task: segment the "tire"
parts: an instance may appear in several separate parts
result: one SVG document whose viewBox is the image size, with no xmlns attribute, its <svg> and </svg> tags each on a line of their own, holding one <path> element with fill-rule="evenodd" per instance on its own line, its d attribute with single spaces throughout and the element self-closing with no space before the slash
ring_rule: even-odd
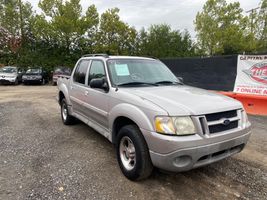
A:
<svg viewBox="0 0 267 200">
<path fill-rule="evenodd" d="M 46 83 L 45 79 L 42 79 L 42 83 L 40 84 L 45 85 Z"/>
<path fill-rule="evenodd" d="M 14 85 L 18 85 L 19 83 L 18 79 L 16 79 L 14 83 Z"/>
<path fill-rule="evenodd" d="M 137 180 L 141 180 L 146 178 L 150 176 L 153 170 L 153 166 L 150 157 L 148 148 L 144 138 L 139 128 L 135 125 L 126 125 L 120 129 L 116 139 L 116 149 L 117 159 L 121 170 L 124 175 L 129 179 L 133 181 Z"/>
<path fill-rule="evenodd" d="M 73 116 L 69 115 L 68 107 L 66 101 L 64 97 L 61 102 L 61 114 L 62 122 L 66 125 L 70 125 L 74 124 L 76 120 Z"/>
</svg>

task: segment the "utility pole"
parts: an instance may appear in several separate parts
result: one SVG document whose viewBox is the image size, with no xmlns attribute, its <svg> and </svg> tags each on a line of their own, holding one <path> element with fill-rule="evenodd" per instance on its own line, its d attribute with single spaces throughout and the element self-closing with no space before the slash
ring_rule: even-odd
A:
<svg viewBox="0 0 267 200">
<path fill-rule="evenodd" d="M 256 10 L 260 8 L 261 7 L 257 7 L 255 8 L 254 8 L 250 10 L 246 11 L 246 13 L 251 13 L 251 35 L 253 32 L 253 27 L 254 17 L 255 15 L 254 14 Z"/>
</svg>

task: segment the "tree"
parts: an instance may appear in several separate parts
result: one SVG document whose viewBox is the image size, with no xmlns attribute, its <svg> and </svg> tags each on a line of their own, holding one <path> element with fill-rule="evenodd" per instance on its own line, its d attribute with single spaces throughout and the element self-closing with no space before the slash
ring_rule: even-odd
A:
<svg viewBox="0 0 267 200">
<path fill-rule="evenodd" d="M 7 43 L 4 47 L 6 52 L 10 52 L 17 53 L 20 48 L 23 44 L 22 44 L 24 40 L 26 40 L 27 35 L 30 31 L 31 27 L 32 12 L 32 8 L 30 4 L 28 3 L 24 3 L 20 0 L 10 0 L 8 1 L 4 0 L 0 0 L 1 5 L 0 8 L 0 25 L 2 28 L 2 34 L 0 34 L 0 40 L 4 41 Z"/>
<path fill-rule="evenodd" d="M 132 55 L 134 52 L 135 45 L 137 33 L 135 29 L 127 24 L 120 20 L 120 18 L 118 14 L 120 9 L 116 8 L 112 8 L 114 9 L 109 9 L 101 15 L 100 23 L 97 40 L 98 40 L 97 45 L 97 51 L 102 52 L 106 52 L 115 55 L 119 55 L 117 54 L 124 55 Z"/>
<path fill-rule="evenodd" d="M 180 57 L 191 56 L 195 54 L 194 46 L 188 31 L 181 33 L 177 30 L 172 30 L 170 26 L 166 24 L 159 25 L 151 25 L 148 30 L 142 29 L 141 30 L 138 37 L 138 47 L 139 55 L 143 55 L 156 57 L 160 58 L 173 57 Z"/>
<path fill-rule="evenodd" d="M 260 9 L 258 14 L 257 12 L 257 18 L 256 22 L 257 25 L 256 36 L 258 40 L 259 51 L 267 51 L 267 0 L 262 0 L 260 4 Z"/>
<path fill-rule="evenodd" d="M 36 34 L 40 33 L 39 38 L 45 39 L 51 41 L 55 44 L 60 46 L 65 47 L 68 52 L 77 48 L 78 44 L 86 34 L 91 32 L 91 30 L 95 29 L 98 24 L 98 14 L 96 9 L 94 5 L 90 6 L 87 10 L 85 15 L 82 15 L 82 8 L 80 4 L 80 0 L 72 0 L 68 1 L 58 0 L 41 0 L 39 3 L 39 7 L 42 9 L 43 13 L 37 16 L 35 23 L 36 27 L 37 27 Z M 40 29 L 44 31 L 40 32 Z"/>
<path fill-rule="evenodd" d="M 242 10 L 240 6 L 239 2 L 236 2 L 227 4 L 226 0 L 208 0 L 205 4 L 202 12 L 198 12 L 196 18 L 194 22 L 198 40 L 199 44 L 204 51 L 209 55 L 222 54 L 231 54 L 241 52 L 244 50 L 251 51 L 255 48 L 255 46 L 246 44 L 246 41 L 253 39 L 253 35 L 247 36 L 245 31 L 248 26 L 248 18 L 242 15 Z"/>
</svg>

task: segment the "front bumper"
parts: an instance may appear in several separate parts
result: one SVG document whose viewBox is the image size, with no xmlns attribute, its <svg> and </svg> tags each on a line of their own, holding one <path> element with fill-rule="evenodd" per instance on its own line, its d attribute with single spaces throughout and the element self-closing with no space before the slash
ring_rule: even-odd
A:
<svg viewBox="0 0 267 200">
<path fill-rule="evenodd" d="M 14 78 L 4 77 L 6 78 L 0 78 L 0 83 L 2 84 L 3 82 L 3 84 L 7 83 L 11 84 L 9 83 L 15 83 L 16 79 L 16 77 Z"/>
<path fill-rule="evenodd" d="M 42 83 L 42 79 L 22 79 L 22 82 L 25 83 Z"/>
<path fill-rule="evenodd" d="M 212 163 L 220 160 L 242 151 L 246 144 L 251 134 L 250 127 L 246 127 L 248 128 L 231 133 L 232 137 L 228 137 L 228 139 L 222 140 L 217 138 L 216 141 L 211 139 L 203 138 L 199 140 L 191 141 L 186 141 L 185 137 L 176 137 L 172 138 L 160 135 L 157 137 L 157 133 L 151 132 L 149 137 L 147 131 L 141 130 L 143 133 L 148 144 L 151 159 L 154 166 L 167 171 L 175 172 L 179 172 L 186 171 Z M 151 141 L 148 141 L 148 137 L 153 140 L 154 144 L 151 144 Z"/>
</svg>

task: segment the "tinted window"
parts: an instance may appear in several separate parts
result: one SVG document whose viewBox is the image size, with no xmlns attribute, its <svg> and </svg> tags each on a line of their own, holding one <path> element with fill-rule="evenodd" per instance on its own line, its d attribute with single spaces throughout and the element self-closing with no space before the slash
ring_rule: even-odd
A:
<svg viewBox="0 0 267 200">
<path fill-rule="evenodd" d="M 85 84 L 85 79 L 88 67 L 89 61 L 90 60 L 84 60 L 80 61 L 76 69 L 73 77 L 73 81 L 76 82 L 83 84 Z"/>
<path fill-rule="evenodd" d="M 105 72 L 104 65 L 102 61 L 94 60 L 91 65 L 89 74 L 88 85 L 92 79 L 95 78 L 100 78 L 105 77 Z"/>
<path fill-rule="evenodd" d="M 38 74 L 43 72 L 41 71 L 43 70 L 39 69 L 35 68 L 37 69 L 33 68 L 32 69 L 28 69 L 26 72 L 26 74 Z"/>
<path fill-rule="evenodd" d="M 17 69 L 14 67 L 5 67 L 1 69 L 0 68 L 0 72 L 7 73 L 13 73 L 17 72 Z"/>
<path fill-rule="evenodd" d="M 70 75 L 71 74 L 71 70 L 69 68 L 59 67 L 60 68 L 56 68 L 54 71 L 54 74 L 63 74 Z"/>
</svg>

